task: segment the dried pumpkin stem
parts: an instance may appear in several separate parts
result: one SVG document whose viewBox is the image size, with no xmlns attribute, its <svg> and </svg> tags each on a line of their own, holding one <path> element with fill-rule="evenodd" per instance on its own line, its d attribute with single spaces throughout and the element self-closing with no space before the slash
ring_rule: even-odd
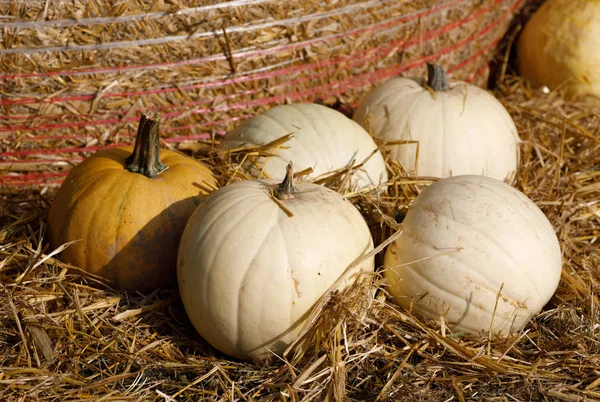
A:
<svg viewBox="0 0 600 402">
<path fill-rule="evenodd" d="M 152 178 L 165 171 L 168 167 L 160 161 L 160 143 L 159 128 L 161 116 L 158 112 L 148 112 L 141 116 L 139 124 L 133 152 L 126 160 L 126 168 L 128 171 L 142 174 L 149 178 Z"/>
<path fill-rule="evenodd" d="M 427 85 L 435 91 L 446 91 L 450 89 L 449 85 L 448 78 L 446 71 L 439 65 L 430 63 L 427 63 Z"/>
<path fill-rule="evenodd" d="M 286 174 L 282 182 L 273 189 L 274 196 L 280 200 L 286 200 L 293 199 L 297 193 L 297 191 L 293 184 L 293 165 L 290 160 L 286 168 Z"/>
</svg>

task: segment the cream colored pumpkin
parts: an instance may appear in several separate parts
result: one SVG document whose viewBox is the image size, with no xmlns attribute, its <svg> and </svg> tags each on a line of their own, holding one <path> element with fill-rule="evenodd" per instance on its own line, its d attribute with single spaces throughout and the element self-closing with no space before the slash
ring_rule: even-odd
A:
<svg viewBox="0 0 600 402">
<path fill-rule="evenodd" d="M 487 177 L 467 175 L 443 179 L 431 185 L 418 196 L 410 207 L 403 223 L 403 233 L 387 249 L 384 257 L 385 275 L 394 302 L 407 309 L 413 307 L 415 313 L 434 319 L 444 315 L 452 330 L 472 335 L 489 330 L 493 320 L 492 332 L 505 334 L 522 329 L 532 315 L 538 313 L 554 294 L 560 279 L 562 262 L 559 242 L 551 224 L 541 210 L 526 196 L 507 184 Z"/>
<path fill-rule="evenodd" d="M 270 355 L 270 351 L 279 354 L 295 339 L 313 305 L 340 276 L 351 263 L 373 249 L 373 241 L 368 226 L 357 209 L 341 195 L 323 186 L 310 183 L 299 183 L 292 192 L 285 189 L 292 181 L 287 175 L 285 181 L 278 187 L 270 180 L 253 180 L 233 183 L 214 192 L 192 215 L 183 234 L 178 255 L 178 279 L 180 292 L 187 314 L 200 335 L 216 348 L 229 355 L 242 359 L 260 359 Z M 374 259 L 370 257 L 350 271 L 341 286 L 345 286 L 355 279 L 359 271 L 373 271 Z M 269 194 L 274 190 L 282 199 L 275 203 Z"/>
<path fill-rule="evenodd" d="M 353 118 L 370 132 L 374 137 L 382 142 L 397 142 L 386 147 L 390 150 L 390 158 L 399 162 L 407 172 L 422 176 L 444 177 L 467 174 L 481 174 L 501 180 L 510 179 L 516 171 L 519 155 L 519 138 L 514 122 L 506 110 L 496 98 L 484 90 L 464 82 L 448 82 L 445 72 L 438 66 L 428 64 L 428 88 L 418 78 L 394 78 L 374 88 L 365 98 L 355 112 Z"/>
<path fill-rule="evenodd" d="M 256 145 L 263 145 L 289 134 L 293 134 L 293 138 L 274 150 L 274 156 L 260 159 L 257 164 L 262 170 L 262 176 L 259 171 L 256 177 L 265 177 L 280 180 L 284 177 L 285 167 L 292 159 L 298 171 L 312 167 L 313 171 L 307 178 L 314 178 L 332 171 L 350 166 L 354 160 L 354 166 L 362 163 L 377 147 L 370 135 L 361 126 L 338 111 L 323 105 L 308 103 L 298 103 L 296 104 L 278 105 L 246 121 L 225 135 L 222 144 L 223 148 L 228 149 Z M 352 178 L 354 188 L 374 186 L 387 181 L 387 171 L 381 152 L 377 151 Z"/>
<path fill-rule="evenodd" d="M 518 40 L 518 61 L 520 74 L 535 86 L 546 86 L 552 89 L 565 85 L 568 94 L 573 96 L 590 94 L 600 98 L 600 0 L 546 0 L 527 23 Z"/>
</svg>

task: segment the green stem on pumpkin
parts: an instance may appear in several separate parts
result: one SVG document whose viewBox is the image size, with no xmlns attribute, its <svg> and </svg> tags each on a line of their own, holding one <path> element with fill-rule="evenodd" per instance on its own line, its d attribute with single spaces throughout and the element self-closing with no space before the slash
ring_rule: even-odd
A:
<svg viewBox="0 0 600 402">
<path fill-rule="evenodd" d="M 448 78 L 446 71 L 439 65 L 430 63 L 427 63 L 427 85 L 435 91 L 446 91 L 450 89 L 449 85 Z"/>
<path fill-rule="evenodd" d="M 143 114 L 140 119 L 135 143 L 133 152 L 126 160 L 126 168 L 128 171 L 142 174 L 149 178 L 153 178 L 167 169 L 168 167 L 160 161 L 160 141 L 159 128 L 161 116 L 158 112 L 149 112 Z"/>
<path fill-rule="evenodd" d="M 293 165 L 290 160 L 286 168 L 286 174 L 282 182 L 273 189 L 273 192 L 276 198 L 280 200 L 286 200 L 293 199 L 297 193 L 297 191 L 293 184 Z"/>
</svg>

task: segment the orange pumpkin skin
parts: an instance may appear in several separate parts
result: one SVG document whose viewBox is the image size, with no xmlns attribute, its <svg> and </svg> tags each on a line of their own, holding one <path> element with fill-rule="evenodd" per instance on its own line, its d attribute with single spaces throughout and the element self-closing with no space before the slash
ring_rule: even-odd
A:
<svg viewBox="0 0 600 402">
<path fill-rule="evenodd" d="M 156 176 L 149 178 L 144 175 L 126 170 L 126 160 L 133 151 L 133 146 L 100 151 L 73 168 L 56 195 L 49 212 L 49 226 L 52 246 L 57 247 L 69 241 L 81 240 L 68 246 L 62 253 L 62 260 L 108 280 L 116 287 L 132 292 L 138 291 L 146 293 L 158 288 L 170 287 L 176 283 L 176 266 L 178 245 L 186 223 L 196 207 L 207 194 L 203 189 L 213 189 L 217 187 L 217 181 L 207 166 L 193 159 L 169 150 L 161 150 L 160 160 L 169 168 Z"/>
</svg>

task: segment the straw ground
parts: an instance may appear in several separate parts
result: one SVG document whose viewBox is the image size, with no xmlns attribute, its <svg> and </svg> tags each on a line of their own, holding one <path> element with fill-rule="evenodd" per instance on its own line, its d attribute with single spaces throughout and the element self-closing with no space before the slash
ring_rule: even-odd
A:
<svg viewBox="0 0 600 402">
<path fill-rule="evenodd" d="M 274 357 L 264 365 L 233 361 L 210 348 L 194 331 L 186 317 L 176 291 L 158 291 L 149 295 L 130 295 L 100 286 L 98 279 L 71 273 L 46 244 L 46 214 L 53 190 L 8 192 L 2 195 L 0 286 L 0 397 L 6 400 L 371 400 L 433 401 L 458 400 L 538 401 L 547 400 L 582 401 L 600 400 L 600 316 L 598 302 L 600 275 L 600 117 L 593 103 L 563 100 L 559 91 L 547 94 L 527 87 L 518 76 L 505 75 L 495 92 L 513 116 L 522 138 L 523 162 L 515 184 L 542 208 L 558 232 L 564 258 L 562 279 L 556 295 L 524 331 L 505 339 L 466 341 L 446 328 L 442 319 L 426 323 L 388 302 L 379 274 L 325 300 L 302 339 L 284 359 Z M 397 211 L 403 211 L 430 180 L 403 176 L 398 166 L 391 165 L 390 195 L 348 194 L 367 219 L 377 243 L 389 238 L 400 228 L 395 219 Z M 215 167 L 222 184 L 245 177 L 238 165 L 241 156 L 230 158 L 216 151 L 210 143 L 198 144 L 190 153 Z"/>
</svg>

